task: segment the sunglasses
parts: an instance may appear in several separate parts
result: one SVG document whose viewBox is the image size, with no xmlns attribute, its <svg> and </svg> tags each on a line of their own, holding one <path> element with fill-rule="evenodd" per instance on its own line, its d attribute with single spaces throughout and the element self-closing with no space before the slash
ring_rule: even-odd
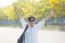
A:
<svg viewBox="0 0 65 43">
<path fill-rule="evenodd" d="M 36 20 L 30 20 L 28 21 L 33 21 L 34 22 Z"/>
</svg>

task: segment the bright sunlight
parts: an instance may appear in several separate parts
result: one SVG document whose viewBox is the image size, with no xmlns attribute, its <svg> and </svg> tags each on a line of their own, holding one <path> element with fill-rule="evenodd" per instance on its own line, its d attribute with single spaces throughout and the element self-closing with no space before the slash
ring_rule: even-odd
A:
<svg viewBox="0 0 65 43">
<path fill-rule="evenodd" d="M 12 4 L 13 3 L 19 1 L 17 0 L 0 0 L 0 7 L 3 8 L 7 6 Z"/>
</svg>

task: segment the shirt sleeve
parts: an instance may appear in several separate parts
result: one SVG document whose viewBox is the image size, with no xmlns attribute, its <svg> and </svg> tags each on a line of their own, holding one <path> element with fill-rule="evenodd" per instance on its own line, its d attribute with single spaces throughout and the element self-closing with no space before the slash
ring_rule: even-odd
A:
<svg viewBox="0 0 65 43">
<path fill-rule="evenodd" d="M 45 23 L 45 19 L 42 20 L 36 25 L 39 30 Z"/>
<path fill-rule="evenodd" d="M 22 24 L 22 28 L 26 28 L 25 27 L 27 23 L 24 19 L 23 16 L 20 20 L 21 24 Z"/>
</svg>

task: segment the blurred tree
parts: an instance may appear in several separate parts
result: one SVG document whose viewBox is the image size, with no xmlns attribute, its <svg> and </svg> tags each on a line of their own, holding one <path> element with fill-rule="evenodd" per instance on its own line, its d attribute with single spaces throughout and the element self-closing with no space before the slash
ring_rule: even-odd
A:
<svg viewBox="0 0 65 43">
<path fill-rule="evenodd" d="M 12 20 L 16 19 L 16 16 L 14 12 L 13 7 L 12 5 L 9 6 L 3 9 L 4 14 L 8 17 L 8 20 Z"/>
<path fill-rule="evenodd" d="M 0 7 L 0 20 L 5 19 L 5 17 L 2 9 Z"/>
<path fill-rule="evenodd" d="M 20 14 L 23 14 L 24 16 L 24 18 L 26 18 L 31 15 L 35 16 L 38 21 L 39 18 L 39 20 L 44 17 L 48 16 L 48 15 L 50 12 L 52 8 L 54 11 L 55 17 L 57 17 L 62 14 L 61 12 L 62 12 L 62 6 L 61 4 L 63 3 L 63 7 L 65 4 L 65 1 L 63 0 L 37 0 L 39 1 L 31 0 L 20 0 L 16 3 L 15 4 L 15 5 L 14 4 L 13 2 L 13 5 L 12 5 L 9 6 L 3 9 L 4 15 L 6 15 L 8 18 L 8 20 L 13 20 L 17 19 L 17 16 L 14 10 L 14 6 L 13 8 L 14 5 L 15 7 L 16 4 L 16 9 L 19 9 L 17 12 Z M 64 12 L 63 13 L 65 16 L 65 12 Z M 65 7 L 64 6 L 63 8 L 64 9 L 65 9 Z M 63 11 L 65 11 L 65 10 L 63 10 Z M 19 7 L 20 8 L 18 8 L 18 7 Z"/>
</svg>

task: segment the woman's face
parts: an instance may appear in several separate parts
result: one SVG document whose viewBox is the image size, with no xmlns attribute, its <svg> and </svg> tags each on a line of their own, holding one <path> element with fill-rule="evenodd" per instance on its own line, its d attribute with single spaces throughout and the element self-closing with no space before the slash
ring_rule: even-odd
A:
<svg viewBox="0 0 65 43">
<path fill-rule="evenodd" d="M 29 23 L 34 24 L 35 20 L 34 18 L 31 18 L 29 22 Z"/>
</svg>

